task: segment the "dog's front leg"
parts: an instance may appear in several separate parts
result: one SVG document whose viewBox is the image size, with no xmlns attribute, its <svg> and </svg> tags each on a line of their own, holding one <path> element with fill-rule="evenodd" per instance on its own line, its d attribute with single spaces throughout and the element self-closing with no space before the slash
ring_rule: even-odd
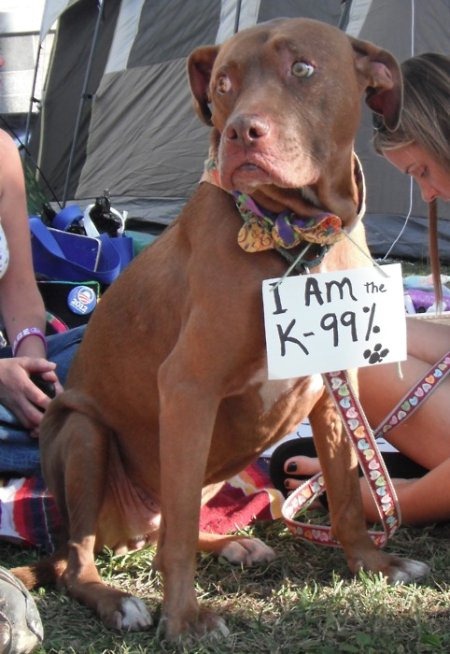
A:
<svg viewBox="0 0 450 654">
<path fill-rule="evenodd" d="M 376 548 L 368 533 L 364 516 L 356 454 L 346 434 L 340 415 L 332 397 L 326 391 L 314 407 L 310 415 L 310 420 L 314 435 L 314 439 L 326 485 L 333 533 L 343 547 L 350 570 L 354 573 L 361 569 L 382 573 L 392 582 L 403 581 L 408 582 L 424 576 L 427 571 L 427 566 L 417 561 L 396 557 Z M 353 388 L 357 388 L 356 378 L 352 378 Z"/>
<path fill-rule="evenodd" d="M 333 534 L 339 541 L 344 549 L 350 569 L 354 573 L 361 567 L 366 567 L 363 562 L 367 557 L 367 553 L 375 549 L 367 532 L 364 516 L 359 482 L 357 457 L 346 435 L 339 413 L 331 396 L 326 391 L 310 413 L 310 420 L 315 443 L 326 485 Z"/>
<path fill-rule="evenodd" d="M 160 398 L 160 461 L 161 477 L 160 486 L 162 519 L 155 565 L 162 573 L 164 585 L 164 596 L 160 630 L 168 640 L 174 640 L 183 635 L 201 636 L 210 631 L 216 631 L 226 634 L 227 630 L 223 621 L 213 613 L 200 608 L 195 595 L 194 582 L 199 531 L 199 519 L 202 489 L 213 429 L 219 401 L 211 386 L 199 378 L 194 371 L 187 375 L 180 350 L 177 355 L 171 357 L 161 367 L 158 379 Z"/>
</svg>

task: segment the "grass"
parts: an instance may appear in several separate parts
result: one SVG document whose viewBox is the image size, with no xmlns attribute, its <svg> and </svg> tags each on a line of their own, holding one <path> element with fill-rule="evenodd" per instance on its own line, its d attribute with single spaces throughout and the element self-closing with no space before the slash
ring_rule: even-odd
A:
<svg viewBox="0 0 450 654">
<path fill-rule="evenodd" d="M 278 555 L 275 561 L 263 567 L 240 568 L 206 555 L 199 555 L 197 594 L 202 601 L 225 618 L 231 633 L 227 639 L 201 642 L 191 647 L 181 646 L 177 649 L 159 642 L 155 628 L 145 632 L 120 635 L 104 628 L 91 612 L 63 594 L 43 588 L 34 593 L 44 625 L 45 635 L 44 648 L 38 650 L 39 654 L 140 654 L 150 652 L 176 652 L 252 654 L 257 653 L 297 654 L 301 652 L 325 654 L 363 652 L 377 654 L 381 652 L 397 653 L 450 652 L 450 556 L 448 548 L 450 524 L 418 529 L 402 527 L 388 544 L 386 550 L 428 562 L 432 573 L 422 584 L 389 586 L 382 577 L 362 573 L 356 578 L 350 577 L 341 550 L 317 546 L 295 539 L 280 522 L 258 524 L 249 531 L 274 547 Z M 152 549 L 121 557 L 104 554 L 99 558 L 100 572 L 106 581 L 141 597 L 151 609 L 157 611 L 161 598 L 161 581 L 151 570 Z M 36 553 L 2 543 L 0 547 L 1 564 L 11 567 L 36 558 Z"/>
</svg>

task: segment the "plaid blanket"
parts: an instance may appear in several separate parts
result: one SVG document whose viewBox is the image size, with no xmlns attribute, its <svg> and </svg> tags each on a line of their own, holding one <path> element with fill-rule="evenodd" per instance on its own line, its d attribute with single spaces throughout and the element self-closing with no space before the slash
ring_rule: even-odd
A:
<svg viewBox="0 0 450 654">
<path fill-rule="evenodd" d="M 282 494 L 271 486 L 268 470 L 268 459 L 263 457 L 254 462 L 241 473 L 226 482 L 219 492 L 201 509 L 200 530 L 224 534 L 240 529 L 258 520 L 270 520 L 280 517 L 283 498 Z M 60 522 L 60 518 L 56 506 L 41 477 L 0 480 L 0 539 L 6 539 L 25 545 L 37 547 L 48 552 L 53 552 Z"/>
<path fill-rule="evenodd" d="M 27 545 L 39 547 L 49 552 L 54 551 L 54 539 L 57 534 L 60 523 L 60 517 L 54 501 L 47 489 L 42 478 L 36 476 L 25 478 L 11 478 L 7 480 L 0 480 L 0 538 Z"/>
</svg>

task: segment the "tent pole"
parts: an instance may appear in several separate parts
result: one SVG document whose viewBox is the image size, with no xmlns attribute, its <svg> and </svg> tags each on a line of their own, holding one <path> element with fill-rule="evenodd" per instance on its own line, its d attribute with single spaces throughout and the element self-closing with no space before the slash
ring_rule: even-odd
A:
<svg viewBox="0 0 450 654">
<path fill-rule="evenodd" d="M 86 95 L 93 59 L 95 48 L 97 43 L 100 26 L 103 14 L 104 0 L 98 0 L 98 14 L 96 22 L 85 74 L 84 80 L 77 113 L 72 142 L 65 181 L 62 199 L 62 207 L 65 207 L 67 199 L 68 187 L 71 175 L 75 150 L 77 142 L 81 119 L 82 110 L 86 99 Z"/>
<path fill-rule="evenodd" d="M 349 15 L 352 3 L 352 0 L 342 0 L 341 5 L 341 13 L 340 18 L 338 24 L 338 28 L 345 32 L 348 25 L 349 19 Z"/>
<path fill-rule="evenodd" d="M 42 47 L 42 43 L 40 41 L 38 49 L 35 66 L 31 92 L 30 101 L 26 124 L 24 142 L 26 144 L 28 144 L 29 135 L 30 131 L 31 123 L 31 118 L 34 104 L 39 102 L 35 97 L 35 92 L 37 80 L 37 76 L 39 67 L 40 57 Z"/>
<path fill-rule="evenodd" d="M 234 30 L 234 34 L 236 34 L 239 30 L 239 26 L 241 10 L 242 0 L 237 0 L 237 4 L 235 18 Z"/>
</svg>

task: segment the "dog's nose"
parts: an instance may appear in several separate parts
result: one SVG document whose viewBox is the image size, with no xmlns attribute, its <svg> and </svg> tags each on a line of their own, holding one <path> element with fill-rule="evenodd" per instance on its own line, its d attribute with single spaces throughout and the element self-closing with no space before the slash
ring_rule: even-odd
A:
<svg viewBox="0 0 450 654">
<path fill-rule="evenodd" d="M 225 130 L 225 135 L 228 140 L 235 141 L 240 141 L 246 144 L 249 144 L 268 135 L 270 128 L 269 122 L 260 116 L 252 114 L 247 114 L 245 115 L 239 115 L 229 122 Z"/>
</svg>

